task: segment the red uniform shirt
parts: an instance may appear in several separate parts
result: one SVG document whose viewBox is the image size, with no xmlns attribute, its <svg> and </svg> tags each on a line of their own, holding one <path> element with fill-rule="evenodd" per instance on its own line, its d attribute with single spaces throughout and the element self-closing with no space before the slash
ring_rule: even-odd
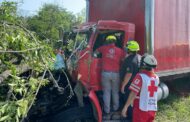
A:
<svg viewBox="0 0 190 122">
<path fill-rule="evenodd" d="M 139 108 L 139 98 L 140 92 L 142 85 L 142 79 L 139 73 L 138 73 L 133 80 L 129 88 L 129 89 L 137 94 L 137 96 L 135 100 L 134 101 L 133 106 L 134 104 L 133 111 L 133 122 L 153 122 L 153 121 L 155 117 L 155 113 L 157 112 L 153 111 L 147 111 L 149 112 L 141 111 Z M 149 71 L 144 70 L 140 72 L 143 73 L 149 76 L 149 77 L 153 77 L 156 78 L 155 74 L 154 73 Z"/>
<path fill-rule="evenodd" d="M 117 47 L 113 44 L 108 44 L 110 45 L 106 45 L 101 47 L 96 50 L 101 53 L 102 53 L 102 70 L 106 71 L 110 71 L 119 72 L 121 61 L 125 56 L 125 54 L 123 50 Z"/>
</svg>

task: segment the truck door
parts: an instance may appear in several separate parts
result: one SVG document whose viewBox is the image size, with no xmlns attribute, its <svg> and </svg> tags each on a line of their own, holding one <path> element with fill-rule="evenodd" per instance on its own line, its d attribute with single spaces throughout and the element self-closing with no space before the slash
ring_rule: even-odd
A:
<svg viewBox="0 0 190 122">
<path fill-rule="evenodd" d="M 98 39 L 96 39 L 97 35 L 94 31 L 93 35 L 92 33 L 90 38 L 89 36 L 89 40 L 88 44 L 85 49 L 81 50 L 80 53 L 80 59 L 78 63 L 78 75 L 80 80 L 87 89 L 94 90 L 96 91 L 101 89 L 101 83 L 100 85 L 101 77 L 101 58 L 96 56 L 94 53 L 93 42 Z"/>
<path fill-rule="evenodd" d="M 81 81 L 84 86 L 88 89 L 90 88 L 90 66 L 92 58 L 91 56 L 90 41 L 91 37 L 92 39 L 91 34 L 93 32 L 88 31 L 86 32 L 80 33 L 76 36 L 76 40 L 79 40 L 77 41 L 81 43 L 76 44 L 79 45 L 75 48 L 77 51 L 77 62 L 76 60 L 77 64 L 78 77 L 77 79 Z"/>
</svg>

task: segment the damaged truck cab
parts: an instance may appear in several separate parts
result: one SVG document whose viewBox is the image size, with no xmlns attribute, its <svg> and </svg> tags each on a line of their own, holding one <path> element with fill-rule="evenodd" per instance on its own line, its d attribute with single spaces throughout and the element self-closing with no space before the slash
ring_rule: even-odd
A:
<svg viewBox="0 0 190 122">
<path fill-rule="evenodd" d="M 125 44 L 126 46 L 127 41 L 132 40 L 134 39 L 135 31 L 135 25 L 131 23 L 124 22 L 110 21 L 98 21 L 98 23 L 87 23 L 84 25 L 75 30 L 79 33 L 89 33 L 88 39 L 87 39 L 83 41 L 87 41 L 86 44 L 86 48 L 83 49 L 79 51 L 79 59 L 77 65 L 77 82 L 81 82 L 83 86 L 86 90 L 84 90 L 88 92 L 89 97 L 91 100 L 96 109 L 97 115 L 96 119 L 97 118 L 99 122 L 102 120 L 102 112 L 100 104 L 95 92 L 101 90 L 101 55 L 96 54 L 95 51 L 98 48 L 103 45 L 106 37 L 111 34 L 116 36 L 117 39 L 115 45 L 124 50 Z"/>
<path fill-rule="evenodd" d="M 106 36 L 111 34 L 116 36 L 117 37 L 116 46 L 124 50 L 126 48 L 124 48 L 128 40 L 132 40 L 134 39 L 135 29 L 135 25 L 130 23 L 113 21 L 100 21 L 96 24 L 89 24 L 82 27 L 85 28 L 89 28 L 88 32 L 89 31 L 92 31 L 88 41 L 87 44 L 86 48 L 80 51 L 80 59 L 78 62 L 78 68 L 77 66 L 78 72 L 78 80 L 82 82 L 82 83 L 87 89 L 96 91 L 97 90 L 101 90 L 100 82 L 101 76 L 100 78 L 101 71 L 101 67 L 100 62 L 101 56 L 99 56 L 95 54 L 95 50 L 101 46 L 103 46 Z M 83 31 L 81 30 L 79 29 L 79 31 Z"/>
</svg>

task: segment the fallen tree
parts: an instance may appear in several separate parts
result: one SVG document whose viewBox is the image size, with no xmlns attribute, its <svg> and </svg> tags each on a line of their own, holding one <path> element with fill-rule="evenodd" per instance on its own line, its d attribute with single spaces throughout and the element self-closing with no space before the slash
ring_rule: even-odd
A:
<svg viewBox="0 0 190 122">
<path fill-rule="evenodd" d="M 0 81 L 0 121 L 19 121 L 27 115 L 27 113 L 32 105 L 38 91 L 41 86 L 45 84 L 48 80 L 38 75 L 40 72 L 44 72 L 44 69 L 49 69 L 46 64 L 53 59 L 51 59 L 52 55 L 48 52 L 52 52 L 52 49 L 42 42 L 36 38 L 38 37 L 34 35 L 29 31 L 14 23 L 11 23 L 7 21 L 1 21 L 0 24 Z M 44 59 L 44 61 L 41 60 L 42 56 Z"/>
<path fill-rule="evenodd" d="M 41 116 L 45 117 L 47 115 L 51 113 L 56 113 L 62 109 L 69 106 L 74 94 L 70 82 L 71 78 L 67 75 L 69 74 L 67 70 L 61 69 L 59 71 L 53 70 L 54 56 L 55 58 L 52 47 L 47 44 L 52 42 L 40 39 L 34 32 L 29 31 L 23 24 L 21 20 L 16 13 L 16 3 L 12 2 L 2 2 L 0 5 L 0 122 L 4 121 L 13 122 L 18 122 L 28 120 L 26 119 L 33 121 L 33 118 Z"/>
<path fill-rule="evenodd" d="M 52 86 L 63 93 L 66 88 L 71 88 L 67 77 L 67 84 L 63 87 L 59 86 L 52 72 L 52 66 L 54 61 L 53 57 L 55 57 L 53 53 L 53 49 L 48 45 L 46 41 L 39 40 L 37 35 L 35 33 L 28 30 L 24 27 L 15 14 L 15 10 L 16 4 L 12 2 L 3 2 L 0 6 L 0 121 L 12 121 L 10 122 L 17 121 L 15 122 L 23 121 L 32 107 L 40 90 L 40 88 L 50 83 L 54 85 Z M 73 92 L 71 91 L 68 96 L 65 100 L 66 102 L 72 96 Z"/>
</svg>

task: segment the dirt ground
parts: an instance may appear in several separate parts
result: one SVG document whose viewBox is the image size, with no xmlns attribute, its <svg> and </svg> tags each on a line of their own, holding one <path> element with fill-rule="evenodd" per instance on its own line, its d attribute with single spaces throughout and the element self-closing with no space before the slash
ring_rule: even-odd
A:
<svg viewBox="0 0 190 122">
<path fill-rule="evenodd" d="M 189 96 L 190 94 L 190 77 L 187 77 L 183 78 L 179 78 L 175 80 L 167 82 L 165 83 L 168 85 L 170 92 L 170 93 L 174 93 L 179 95 L 182 96 Z"/>
</svg>

